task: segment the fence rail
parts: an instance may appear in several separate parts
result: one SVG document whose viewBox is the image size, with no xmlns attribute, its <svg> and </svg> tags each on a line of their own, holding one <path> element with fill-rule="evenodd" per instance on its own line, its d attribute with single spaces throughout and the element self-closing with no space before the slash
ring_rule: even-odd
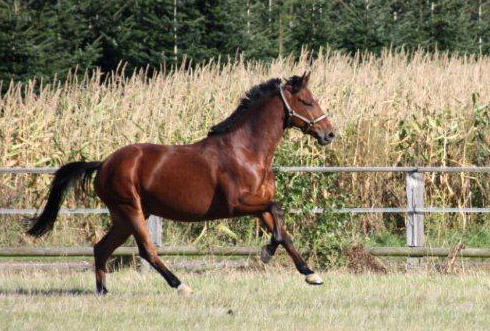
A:
<svg viewBox="0 0 490 331">
<path fill-rule="evenodd" d="M 104 208 L 61 208 L 58 214 L 64 215 L 87 214 L 108 214 L 108 209 Z M 27 209 L 5 208 L 0 208 L 0 215 L 34 215 L 39 211 L 36 209 Z"/>
<path fill-rule="evenodd" d="M 93 256 L 93 247 L 85 247 L 0 247 L 0 257 L 76 257 Z M 199 248 L 191 246 L 164 246 L 157 248 L 157 254 L 164 256 L 202 256 L 210 254 L 220 256 L 251 256 L 259 254 L 259 249 L 252 247 L 219 247 Z M 425 247 L 371 247 L 367 249 L 369 253 L 376 256 L 424 257 L 423 256 L 445 257 L 449 255 L 451 248 Z M 490 258 L 490 248 L 466 248 L 459 251 L 456 255 L 464 257 Z M 118 256 L 134 256 L 138 255 L 138 247 L 120 247 L 111 255 Z"/>
<path fill-rule="evenodd" d="M 278 166 L 273 169 L 278 172 L 291 173 L 295 172 L 316 173 L 366 173 L 391 172 L 410 173 L 408 174 L 433 172 L 440 173 L 490 173 L 490 167 L 320 167 L 298 166 L 284 167 L 286 166 Z M 456 208 L 452 207 L 433 207 L 412 206 L 408 207 L 391 208 L 379 207 L 358 207 L 333 209 L 317 207 L 309 212 L 317 214 L 329 213 L 342 214 L 377 213 L 415 213 L 419 214 L 426 213 L 490 213 L 490 207 L 486 208 L 460 207 Z M 0 167 L 0 174 L 54 174 L 58 168 L 50 167 Z M 62 208 L 59 213 L 63 215 L 88 214 L 108 214 L 108 210 L 104 208 Z M 0 208 L 0 215 L 35 215 L 38 210 L 35 209 Z M 300 209 L 290 209 L 289 213 L 295 214 L 302 213 Z"/>
<path fill-rule="evenodd" d="M 341 214 L 381 213 L 461 213 L 490 213 L 490 208 L 463 207 L 461 208 L 441 207 L 409 208 L 371 208 L 368 207 L 364 208 L 351 208 L 331 209 L 315 208 L 308 212 L 315 214 L 322 214 L 326 213 Z M 61 208 L 59 212 L 60 215 L 75 215 L 79 214 L 83 215 L 94 214 L 107 214 L 110 212 L 105 208 Z M 39 211 L 36 209 L 0 208 L 0 215 L 34 215 Z M 302 210 L 298 209 L 290 209 L 288 212 L 292 214 L 298 214 L 302 213 Z"/>
<path fill-rule="evenodd" d="M 490 173 L 490 167 L 474 167 L 470 166 L 466 167 L 405 167 L 385 166 L 363 167 L 365 166 L 353 167 L 348 166 L 344 167 L 331 167 L 295 166 L 276 166 L 273 170 L 280 172 L 297 172 L 320 173 L 335 173 L 342 172 L 346 173 L 359 172 L 400 172 L 404 173 L 413 172 L 419 172 L 424 173 L 428 172 L 443 173 L 457 173 L 461 172 L 470 173 Z M 58 168 L 54 167 L 0 167 L 0 174 L 54 174 Z"/>
<path fill-rule="evenodd" d="M 395 172 L 410 173 L 417 172 L 424 173 L 428 172 L 457 173 L 461 172 L 476 173 L 490 173 L 490 167 L 382 167 L 322 167 L 298 166 L 292 166 L 288 167 L 284 166 L 273 167 L 275 170 L 281 172 L 298 172 L 321 173 L 335 173 L 342 172 L 346 173 L 359 172 Z"/>
<path fill-rule="evenodd" d="M 452 249 L 450 248 L 432 247 L 372 247 L 368 248 L 368 252 L 372 255 L 377 256 L 384 256 L 417 257 L 431 256 L 434 257 L 447 257 Z M 457 256 L 471 258 L 490 258 L 490 248 L 465 248 L 457 252 Z"/>
<path fill-rule="evenodd" d="M 0 247 L 0 256 L 7 257 L 17 257 L 26 256 L 30 257 L 39 256 L 47 257 L 64 256 L 70 257 L 79 256 L 93 256 L 93 247 Z M 248 256 L 258 254 L 258 249 L 250 247 L 220 247 L 200 248 L 189 246 L 165 246 L 163 247 L 157 247 L 157 251 L 158 255 L 196 256 L 213 254 L 211 255 L 228 256 Z M 132 256 L 138 254 L 138 247 L 118 247 L 112 255 L 119 256 Z"/>
<path fill-rule="evenodd" d="M 335 209 L 317 207 L 310 211 L 315 214 L 328 213 L 348 213 L 352 214 L 367 213 L 403 213 L 407 215 L 406 222 L 406 229 L 407 247 L 376 247 L 369 250 L 372 255 L 383 255 L 406 256 L 410 258 L 428 255 L 439 256 L 447 256 L 448 250 L 444 248 L 429 248 L 424 246 L 424 213 L 490 213 L 490 207 L 475 208 L 469 207 L 424 207 L 424 200 L 425 189 L 424 184 L 424 173 L 490 173 L 490 167 L 321 167 L 295 166 L 289 167 L 279 166 L 273 168 L 277 172 L 290 173 L 295 172 L 318 173 L 364 173 L 397 172 L 406 174 L 406 191 L 407 203 L 406 207 L 393 208 L 375 207 L 358 207 Z M 40 168 L 0 167 L 0 174 L 54 174 L 57 168 L 48 167 Z M 159 250 L 164 251 L 168 248 L 161 247 L 161 240 L 158 229 L 161 231 L 161 219 L 151 216 L 149 222 L 149 227 L 152 232 L 152 237 Z M 72 209 L 64 208 L 59 212 L 66 215 L 77 214 L 108 214 L 107 208 L 76 208 Z M 38 211 L 35 209 L 24 209 L 0 208 L 0 215 L 33 215 Z M 461 251 L 461 256 L 476 257 L 490 257 L 490 250 L 468 248 Z M 122 253 L 134 254 L 136 248 L 122 248 L 117 252 Z M 82 252 L 93 254 L 90 248 L 73 248 L 73 253 L 78 249 L 87 250 Z M 300 213 L 303 211 L 291 208 L 290 213 Z M 3 248 L 0 252 L 0 255 L 8 251 Z M 57 253 L 67 253 L 66 250 Z"/>
</svg>

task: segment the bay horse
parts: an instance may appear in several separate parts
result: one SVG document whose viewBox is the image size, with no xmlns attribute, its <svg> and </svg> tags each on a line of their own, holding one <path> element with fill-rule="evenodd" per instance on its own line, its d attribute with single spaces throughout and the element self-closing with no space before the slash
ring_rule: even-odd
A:
<svg viewBox="0 0 490 331">
<path fill-rule="evenodd" d="M 132 144 L 118 149 L 101 162 L 74 162 L 66 164 L 57 170 L 50 187 L 47 203 L 39 216 L 33 218 L 28 234 L 38 238 L 52 229 L 67 190 L 74 185 L 86 190 L 95 172 L 94 186 L 96 193 L 109 210 L 112 223 L 110 230 L 94 247 L 96 294 L 106 294 L 106 263 L 111 254 L 133 234 L 137 244 L 139 255 L 161 274 L 170 286 L 183 294 L 192 294 L 192 289 L 181 281 L 163 264 L 149 235 L 145 221 L 152 214 L 166 219 L 185 222 L 213 220 L 248 215 L 254 215 L 260 218 L 272 235 L 270 242 L 261 249 L 261 260 L 265 263 L 269 262 L 279 245 L 283 246 L 308 284 L 319 285 L 323 283 L 319 275 L 312 271 L 297 251 L 283 224 L 283 210 L 274 200 L 275 188 L 275 176 L 272 168 L 274 152 L 286 129 L 294 127 L 316 138 L 320 145 L 327 145 L 335 136 L 332 125 L 307 87 L 310 75 L 305 73 L 301 76 L 293 76 L 283 82 L 279 79 L 272 79 L 253 87 L 247 92 L 237 108 L 227 119 L 212 127 L 206 138 L 193 144 L 171 146 L 152 144 Z"/>
</svg>

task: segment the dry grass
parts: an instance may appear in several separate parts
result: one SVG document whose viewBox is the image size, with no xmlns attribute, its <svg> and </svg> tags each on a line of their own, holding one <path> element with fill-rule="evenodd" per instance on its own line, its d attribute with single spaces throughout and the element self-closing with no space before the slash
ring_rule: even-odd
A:
<svg viewBox="0 0 490 331">
<path fill-rule="evenodd" d="M 204 138 L 210 126 L 227 116 L 237 105 L 239 98 L 253 85 L 272 77 L 286 77 L 309 69 L 313 72 L 310 88 L 337 127 L 340 135 L 328 149 L 319 148 L 312 140 L 294 132 L 287 133 L 276 155 L 276 164 L 337 165 L 487 165 L 490 154 L 490 57 L 451 57 L 441 54 L 430 55 L 420 52 L 410 57 L 406 54 L 385 52 L 381 57 L 366 55 L 353 58 L 337 53 L 324 53 L 311 62 L 306 53 L 298 61 L 279 59 L 270 64 L 237 62 L 219 65 L 212 63 L 192 69 L 156 74 L 148 80 L 141 71 L 128 78 L 115 73 L 103 83 L 100 72 L 90 78 L 78 79 L 74 77 L 62 86 L 44 86 L 35 93 L 34 84 L 12 86 L 8 92 L 0 97 L 0 152 L 1 166 L 57 166 L 72 160 L 101 160 L 118 148 L 134 142 L 150 142 L 168 144 L 188 143 Z M 300 208 L 309 204 L 325 205 L 327 201 L 336 201 L 340 204 L 355 206 L 399 206 L 405 204 L 404 178 L 396 174 L 370 175 L 351 174 L 339 176 L 328 185 L 320 182 L 311 193 L 302 193 Z M 490 205 L 488 177 L 461 174 L 427 176 L 427 204 L 461 206 Z M 12 207 L 38 206 L 48 184 L 49 176 L 1 176 L 0 181 L 0 205 Z M 83 229 L 83 237 L 92 241 L 101 236 L 93 222 L 83 220 L 74 227 Z M 363 221 L 364 232 L 385 227 L 379 216 L 368 216 Z M 438 221 L 442 229 L 450 227 L 451 219 L 442 217 Z M 295 180 L 295 184 L 310 190 L 311 182 Z M 463 217 L 462 228 L 471 223 L 476 216 Z M 30 242 L 25 238 L 17 236 L 8 243 Z M 281 186 L 280 200 L 288 193 Z M 442 230 L 435 236 L 443 238 L 447 232 Z"/>
<path fill-rule="evenodd" d="M 490 321 L 488 292 L 490 287 L 489 275 L 479 273 L 454 276 L 444 276 L 429 274 L 410 275 L 398 274 L 377 275 L 365 274 L 357 275 L 335 272 L 323 274 L 326 284 L 320 287 L 309 287 L 298 274 L 272 269 L 264 272 L 231 272 L 223 271 L 200 274 L 184 273 L 181 278 L 193 286 L 197 293 L 191 298 L 180 297 L 155 273 L 144 275 L 129 270 L 111 274 L 109 278 L 110 295 L 102 298 L 93 295 L 93 276 L 92 272 L 60 274 L 43 272 L 29 273 L 0 273 L 0 330 L 131 330 L 135 329 L 156 330 L 337 330 L 486 330 Z"/>
</svg>

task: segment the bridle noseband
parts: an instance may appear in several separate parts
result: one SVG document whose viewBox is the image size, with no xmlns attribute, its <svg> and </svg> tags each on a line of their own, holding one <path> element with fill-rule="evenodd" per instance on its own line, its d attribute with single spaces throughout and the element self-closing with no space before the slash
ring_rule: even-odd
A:
<svg viewBox="0 0 490 331">
<path fill-rule="evenodd" d="M 291 120 L 292 117 L 296 117 L 300 119 L 306 123 L 306 128 L 304 129 L 300 129 L 304 132 L 308 132 L 313 125 L 326 118 L 327 118 L 327 114 L 323 114 L 318 117 L 314 119 L 309 119 L 299 114 L 292 109 L 287 100 L 284 94 L 283 88 L 284 86 L 282 83 L 279 88 L 280 94 L 283 101 L 287 110 L 286 115 L 285 124 L 285 128 L 287 128 L 292 127 Z"/>
</svg>

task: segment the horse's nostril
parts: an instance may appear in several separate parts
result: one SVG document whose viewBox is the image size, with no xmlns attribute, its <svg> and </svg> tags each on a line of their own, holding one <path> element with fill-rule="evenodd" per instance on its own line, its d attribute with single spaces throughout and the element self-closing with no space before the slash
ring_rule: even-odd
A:
<svg viewBox="0 0 490 331">
<path fill-rule="evenodd" d="M 335 137 L 335 133 L 333 132 L 329 132 L 328 135 L 328 137 L 332 139 L 333 138 Z"/>
</svg>

